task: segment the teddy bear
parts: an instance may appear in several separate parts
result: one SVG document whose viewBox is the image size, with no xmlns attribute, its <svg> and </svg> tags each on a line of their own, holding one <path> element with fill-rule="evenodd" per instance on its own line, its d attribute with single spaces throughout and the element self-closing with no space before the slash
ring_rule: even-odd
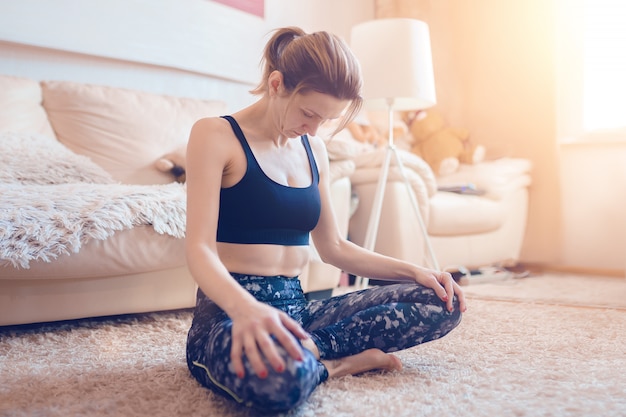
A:
<svg viewBox="0 0 626 417">
<path fill-rule="evenodd" d="M 352 137 L 359 142 L 370 145 L 376 148 L 386 145 L 388 138 L 388 115 L 386 113 L 373 112 L 375 111 L 365 112 L 362 111 L 347 127 Z M 394 138 L 394 142 L 399 148 L 409 150 L 410 146 L 407 142 L 406 138 L 408 130 L 405 124 L 400 121 L 395 121 L 392 126 Z"/>
<path fill-rule="evenodd" d="M 485 150 L 483 146 L 474 144 L 469 139 L 470 135 L 468 129 L 447 127 L 444 118 L 440 111 L 432 108 L 425 110 L 406 112 L 402 116 L 408 128 L 413 140 L 411 151 L 426 161 L 436 175 L 441 176 L 447 175 L 457 171 L 461 163 L 470 164 L 481 162 L 484 158 Z"/>
<path fill-rule="evenodd" d="M 352 121 L 347 127 L 353 138 L 362 143 L 370 144 L 377 147 L 384 143 L 385 139 L 383 135 L 379 133 L 377 129 L 373 125 Z"/>
<path fill-rule="evenodd" d="M 184 145 L 171 152 L 168 153 L 159 158 L 155 163 L 156 169 L 162 172 L 171 174 L 176 182 L 183 183 L 186 181 L 185 160 L 186 162 L 186 145 Z"/>
</svg>

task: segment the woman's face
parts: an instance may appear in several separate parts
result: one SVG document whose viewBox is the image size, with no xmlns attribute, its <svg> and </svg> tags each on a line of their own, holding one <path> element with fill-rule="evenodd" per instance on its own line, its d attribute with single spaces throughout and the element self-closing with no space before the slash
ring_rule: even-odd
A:
<svg viewBox="0 0 626 417">
<path fill-rule="evenodd" d="M 290 138 L 298 137 L 304 134 L 315 136 L 319 127 L 326 121 L 340 118 L 350 101 L 345 100 L 341 100 L 330 95 L 312 91 L 314 92 L 298 93 L 292 97 L 288 96 L 282 97 L 285 101 L 285 109 L 282 113 L 284 116 L 280 125 L 281 133 Z"/>
</svg>

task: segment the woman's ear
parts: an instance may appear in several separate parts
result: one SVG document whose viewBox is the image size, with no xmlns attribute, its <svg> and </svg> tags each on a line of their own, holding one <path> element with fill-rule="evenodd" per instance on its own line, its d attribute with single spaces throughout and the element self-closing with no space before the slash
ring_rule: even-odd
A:
<svg viewBox="0 0 626 417">
<path fill-rule="evenodd" d="M 283 76 L 281 72 L 276 70 L 269 74 L 268 83 L 269 92 L 270 96 L 276 95 L 282 92 L 283 88 Z"/>
</svg>

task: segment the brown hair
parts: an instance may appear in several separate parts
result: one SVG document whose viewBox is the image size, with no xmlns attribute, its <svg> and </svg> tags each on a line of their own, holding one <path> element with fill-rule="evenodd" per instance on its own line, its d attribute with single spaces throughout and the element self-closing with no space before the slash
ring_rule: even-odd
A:
<svg viewBox="0 0 626 417">
<path fill-rule="evenodd" d="M 263 77 L 259 84 L 251 93 L 256 95 L 265 94 L 268 89 L 268 77 L 275 69 L 282 73 L 284 86 L 292 96 L 296 93 L 306 93 L 312 91 L 330 95 L 341 100 L 349 100 L 350 104 L 335 133 L 345 127 L 356 116 L 362 105 L 361 89 L 362 83 L 359 63 L 345 42 L 338 37 L 323 31 L 307 34 L 302 29 L 295 27 L 277 29 L 265 48 L 262 60 L 264 64 Z"/>
</svg>

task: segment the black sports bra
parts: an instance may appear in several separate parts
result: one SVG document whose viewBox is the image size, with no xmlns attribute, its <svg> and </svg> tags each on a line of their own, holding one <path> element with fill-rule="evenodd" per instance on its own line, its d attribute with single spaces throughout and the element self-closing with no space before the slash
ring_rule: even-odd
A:
<svg viewBox="0 0 626 417">
<path fill-rule="evenodd" d="M 319 219 L 321 208 L 319 189 L 319 172 L 307 136 L 301 136 L 301 141 L 306 151 L 312 175 L 312 184 L 304 188 L 290 187 L 275 182 L 264 173 L 257 161 L 239 125 L 232 116 L 221 116 L 229 121 L 236 136 L 244 149 L 247 161 L 247 169 L 242 179 L 234 186 L 221 189 L 217 236 L 217 242 L 248 244 L 309 245 L 309 232 L 316 226 Z"/>
</svg>

